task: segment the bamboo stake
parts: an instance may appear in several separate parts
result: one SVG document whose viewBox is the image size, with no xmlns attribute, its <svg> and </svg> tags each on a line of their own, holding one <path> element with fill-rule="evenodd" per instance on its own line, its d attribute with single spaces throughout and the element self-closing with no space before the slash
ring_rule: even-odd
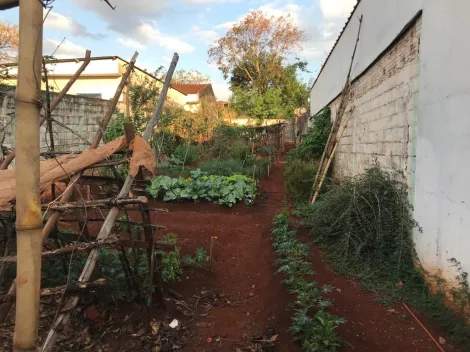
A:
<svg viewBox="0 0 470 352">
<path fill-rule="evenodd" d="M 101 129 L 97 132 L 93 141 L 89 149 L 96 149 L 101 141 L 102 135 L 102 129 L 106 128 L 113 114 L 120 96 L 134 66 L 139 52 L 135 52 L 119 85 L 111 102 L 108 110 L 101 123 Z M 62 212 L 52 212 L 41 233 L 43 245 L 51 232 L 54 231 L 56 224 Z M 0 306 L 0 323 L 4 322 L 12 305 L 11 303 L 5 303 Z M 73 186 L 67 188 L 60 199 L 60 203 L 68 202 L 71 198 L 73 193 Z M 70 185 L 76 183 L 80 178 L 84 171 L 81 171 L 72 178 Z M 14 281 L 9 289 L 9 293 L 14 293 L 17 288 Z M 51 110 L 54 105 L 54 101 L 51 105 Z M 86 66 L 82 65 L 83 71 Z M 39 126 L 38 128 L 38 134 L 39 132 Z M 69 85 L 73 84 L 73 82 Z M 57 100 L 58 96 L 55 101 Z"/>
<path fill-rule="evenodd" d="M 334 157 L 335 153 L 344 133 L 348 126 L 348 124 L 353 112 L 351 111 L 349 115 L 346 119 L 344 123 L 340 128 L 339 135 L 335 142 L 333 149 L 331 153 L 328 158 L 326 165 L 324 169 L 317 187 L 311 202 L 313 204 L 315 203 L 321 189 L 323 183 L 325 179 L 327 172 Z"/>
<path fill-rule="evenodd" d="M 164 105 L 171 80 L 179 58 L 177 54 L 175 53 L 171 62 L 160 97 L 152 117 L 148 123 L 144 132 L 143 139 L 148 141 L 154 129 L 157 124 Z M 66 323 L 70 318 L 70 314 L 66 313 L 60 315 L 54 323 L 42 347 L 42 352 L 51 352 L 57 338 L 57 328 L 62 323 Z M 105 221 L 97 237 L 97 240 L 103 240 L 107 238 L 111 232 L 120 209 L 114 206 L 108 213 Z M 93 273 L 99 254 L 99 250 L 93 249 L 90 254 L 80 276 L 79 281 L 88 281 Z M 128 175 L 122 188 L 118 195 L 118 198 L 126 197 L 134 180 L 134 176 Z M 74 297 L 70 303 L 72 306 L 76 306 L 79 300 L 78 297 Z"/>
<path fill-rule="evenodd" d="M 88 65 L 90 61 L 91 55 L 91 51 L 87 50 L 86 53 L 85 58 L 81 66 L 68 82 L 66 85 L 56 97 L 51 104 L 50 109 L 51 113 L 58 105 L 67 93 L 71 87 Z M 1 164 L 0 166 L 0 170 L 6 170 L 10 164 L 14 159 L 16 155 L 16 151 L 14 148 L 7 156 Z M 44 123 L 45 119 L 41 117 L 40 124 L 41 125 Z"/>
<path fill-rule="evenodd" d="M 19 14 L 20 20 L 19 37 L 18 78 L 16 96 L 16 132 L 17 164 L 16 183 L 22 186 L 17 189 L 16 204 L 16 223 L 18 260 L 17 265 L 18 288 L 16 294 L 16 306 L 15 329 L 13 341 L 14 348 L 19 351 L 26 351 L 34 349 L 38 334 L 41 267 L 41 230 L 42 226 L 41 205 L 39 186 L 39 177 L 40 145 L 39 136 L 41 75 L 43 8 L 41 2 L 37 1 L 20 0 L 20 7 Z"/>
<path fill-rule="evenodd" d="M 335 141 L 338 131 L 342 123 L 342 119 L 348 103 L 351 85 L 350 79 L 354 60 L 357 48 L 359 42 L 363 16 L 359 17 L 359 26 L 356 40 L 351 59 L 346 81 L 341 94 L 341 98 L 336 117 L 329 135 L 326 146 L 322 154 L 314 182 L 310 194 L 311 204 L 315 203 L 316 199 L 321 188 L 322 185 L 318 186 L 319 178 L 324 180 L 324 176 L 327 172 L 331 162 L 327 162 L 326 171 L 325 168 L 325 160 L 326 158 L 330 159 L 336 144 Z"/>
</svg>

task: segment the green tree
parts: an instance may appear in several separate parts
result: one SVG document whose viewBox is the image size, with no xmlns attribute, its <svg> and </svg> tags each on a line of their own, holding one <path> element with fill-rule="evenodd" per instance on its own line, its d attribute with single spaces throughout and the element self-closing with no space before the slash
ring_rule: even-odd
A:
<svg viewBox="0 0 470 352">
<path fill-rule="evenodd" d="M 232 94 L 231 101 L 233 110 L 239 114 L 248 116 L 259 119 L 266 119 L 279 118 L 288 119 L 293 117 L 294 108 L 295 109 L 306 104 L 308 100 L 308 92 L 307 87 L 304 83 L 300 82 L 297 76 L 298 71 L 305 71 L 306 63 L 299 61 L 296 63 L 282 67 L 280 72 L 271 80 L 266 90 L 262 93 L 248 82 L 247 76 L 240 70 L 236 70 L 232 76 L 231 85 Z"/>
</svg>

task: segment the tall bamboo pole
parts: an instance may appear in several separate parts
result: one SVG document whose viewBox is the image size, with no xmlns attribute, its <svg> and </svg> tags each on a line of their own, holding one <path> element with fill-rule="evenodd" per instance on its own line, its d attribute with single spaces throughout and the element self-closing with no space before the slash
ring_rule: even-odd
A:
<svg viewBox="0 0 470 352">
<path fill-rule="evenodd" d="M 42 222 L 39 183 L 40 140 L 39 135 L 41 82 L 42 37 L 43 15 L 42 2 L 34 0 L 20 0 L 19 23 L 19 37 L 18 78 L 16 96 L 16 140 L 17 162 L 16 183 L 22 186 L 17 188 L 16 209 L 17 253 L 18 257 L 17 268 L 17 278 L 16 314 L 14 340 L 14 348 L 19 351 L 30 351 L 34 349 L 38 333 L 42 242 L 41 237 Z"/>
</svg>

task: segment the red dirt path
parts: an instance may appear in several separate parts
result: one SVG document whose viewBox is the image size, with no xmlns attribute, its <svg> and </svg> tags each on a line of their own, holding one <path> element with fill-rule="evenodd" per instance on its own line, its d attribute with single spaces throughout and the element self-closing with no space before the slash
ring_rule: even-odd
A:
<svg viewBox="0 0 470 352">
<path fill-rule="evenodd" d="M 262 336 L 268 325 L 274 327 L 278 343 L 276 351 L 289 352 L 301 351 L 287 331 L 292 313 L 285 308 L 292 298 L 281 283 L 282 277 L 276 274 L 272 264 L 275 259 L 272 249 L 270 237 L 273 216 L 283 205 L 284 198 L 283 175 L 284 165 L 281 161 L 273 170 L 271 177 L 262 182 L 262 192 L 257 204 L 251 208 L 240 204 L 231 209 L 210 204 L 198 203 L 166 204 L 155 202 L 158 207 L 169 208 L 169 213 L 158 214 L 158 223 L 167 227 L 166 231 L 178 234 L 178 243 L 183 254 L 193 254 L 196 248 L 203 247 L 208 250 L 211 236 L 217 236 L 213 252 L 214 263 L 211 270 L 185 269 L 182 282 L 174 285 L 174 289 L 188 299 L 205 291 L 213 291 L 226 301 L 226 305 L 213 307 L 206 317 L 200 317 L 193 321 L 180 316 L 193 332 L 193 338 L 183 351 L 233 351 L 247 345 L 247 341 L 256 336 Z M 335 274 L 322 260 L 320 252 L 315 247 L 312 251 L 312 261 L 317 280 L 323 284 L 331 284 L 338 289 L 330 295 L 334 302 L 331 312 L 348 320 L 339 330 L 339 334 L 346 342 L 340 351 L 439 351 L 425 332 L 406 312 L 403 307 L 388 308 L 378 303 L 370 293 L 362 292 L 356 283 Z M 446 351 L 458 351 L 447 343 L 444 347 Z M 440 336 L 446 336 L 430 328 L 436 339 Z M 221 337 L 220 343 L 215 343 L 217 337 Z M 213 338 L 209 344 L 207 338 Z"/>
</svg>

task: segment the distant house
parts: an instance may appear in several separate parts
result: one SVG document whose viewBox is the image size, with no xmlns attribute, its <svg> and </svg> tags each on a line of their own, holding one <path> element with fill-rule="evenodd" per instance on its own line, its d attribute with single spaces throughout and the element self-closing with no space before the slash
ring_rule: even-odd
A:
<svg viewBox="0 0 470 352">
<path fill-rule="evenodd" d="M 216 104 L 216 99 L 211 83 L 205 84 L 172 84 L 171 86 L 172 88 L 185 94 L 186 95 L 186 99 L 184 107 L 185 110 L 191 112 L 198 112 L 204 104 Z M 215 105 L 214 107 L 213 111 L 216 111 Z"/>
<path fill-rule="evenodd" d="M 109 100 L 113 97 L 122 77 L 125 72 L 129 62 L 118 56 L 101 56 L 97 57 L 92 57 L 90 62 L 84 71 L 68 92 L 68 94 Z M 82 64 L 84 58 L 77 58 L 73 59 L 56 59 L 48 61 L 46 66 L 48 71 L 49 86 L 56 92 L 61 90 Z M 186 102 L 187 98 L 186 94 L 172 87 L 168 90 L 167 101 L 176 106 L 184 106 Z M 163 87 L 163 82 L 158 78 L 145 70 L 135 66 L 133 76 L 134 79 L 147 78 L 156 83 L 157 87 Z M 0 65 L 4 68 L 8 69 L 7 84 L 16 85 L 17 73 L 17 64 L 14 63 Z M 130 104 L 128 90 L 126 85 L 119 100 L 118 106 L 122 112 L 128 111 Z M 45 88 L 45 83 L 43 83 L 43 91 Z"/>
</svg>

